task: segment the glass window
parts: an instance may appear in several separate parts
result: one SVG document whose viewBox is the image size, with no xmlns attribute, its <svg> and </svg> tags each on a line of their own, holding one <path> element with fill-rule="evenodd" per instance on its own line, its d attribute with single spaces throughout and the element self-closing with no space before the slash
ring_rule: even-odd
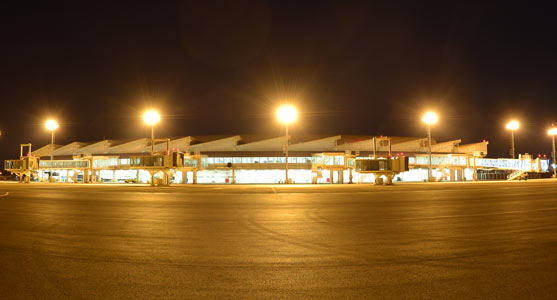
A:
<svg viewBox="0 0 557 300">
<path fill-rule="evenodd" d="M 334 156 L 334 165 L 344 165 L 344 156 Z"/>
<path fill-rule="evenodd" d="M 313 156 L 312 158 L 312 162 L 315 164 L 322 164 L 323 162 L 323 157 L 319 156 Z"/>
</svg>

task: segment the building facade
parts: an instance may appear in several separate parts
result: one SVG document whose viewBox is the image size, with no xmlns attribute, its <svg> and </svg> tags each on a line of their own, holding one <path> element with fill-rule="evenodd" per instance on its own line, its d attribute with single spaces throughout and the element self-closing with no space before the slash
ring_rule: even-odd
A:
<svg viewBox="0 0 557 300">
<path fill-rule="evenodd" d="M 187 136 L 156 143 L 154 149 L 158 153 L 181 152 L 194 155 L 200 159 L 193 170 L 184 169 L 171 171 L 169 179 L 171 183 L 280 183 L 285 181 L 285 170 L 286 166 L 285 147 L 287 142 L 289 153 L 288 161 L 289 177 L 295 183 L 326 183 L 373 182 L 374 177 L 356 172 L 350 167 L 348 158 L 360 158 L 364 159 L 372 157 L 388 159 L 399 156 L 409 157 L 410 170 L 396 175 L 394 181 L 423 181 L 427 179 L 429 163 L 429 146 L 426 138 L 372 136 L 358 136 L 354 135 L 273 137 L 253 135 L 238 135 L 234 136 Z M 150 182 L 153 178 L 149 170 L 134 167 L 133 158 L 151 153 L 150 139 L 145 138 L 134 140 L 106 140 L 89 143 L 75 142 L 65 145 L 46 145 L 27 154 L 40 159 L 40 166 L 35 175 L 38 180 L 43 180 L 67 182 L 80 181 L 82 169 L 73 168 L 70 161 L 89 156 L 91 163 L 89 168 L 93 171 L 98 182 Z M 475 179 L 476 160 L 486 156 L 488 141 L 463 145 L 460 139 L 438 143 L 433 141 L 431 147 L 432 154 L 433 176 L 438 180 L 456 181 L 471 180 Z M 325 166 L 325 170 L 315 168 L 316 163 Z M 55 161 L 48 161 L 52 150 Z M 339 166 L 339 168 L 326 168 L 326 166 Z"/>
</svg>

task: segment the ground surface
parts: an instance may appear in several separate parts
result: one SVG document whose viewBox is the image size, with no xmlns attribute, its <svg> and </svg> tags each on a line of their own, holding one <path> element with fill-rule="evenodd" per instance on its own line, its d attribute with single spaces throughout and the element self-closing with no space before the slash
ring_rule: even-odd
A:
<svg viewBox="0 0 557 300">
<path fill-rule="evenodd" d="M 409 184 L 388 187 L 364 185 L 323 186 L 191 186 L 183 187 L 103 186 L 45 184 L 0 184 L 0 228 L 0 293 L 2 299 L 557 299 L 557 180 L 503 183 Z"/>
</svg>

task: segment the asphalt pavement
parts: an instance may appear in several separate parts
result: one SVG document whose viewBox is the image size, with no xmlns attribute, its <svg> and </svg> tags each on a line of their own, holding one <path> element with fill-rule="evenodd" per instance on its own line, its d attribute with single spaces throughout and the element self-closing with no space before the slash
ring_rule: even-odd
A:
<svg viewBox="0 0 557 300">
<path fill-rule="evenodd" d="M 5 299 L 557 299 L 557 180 L 548 179 L 523 182 L 400 184 L 393 186 L 351 185 L 236 185 L 212 185 L 157 187 L 129 185 L 28 184 L 0 183 L 0 298 Z"/>
</svg>

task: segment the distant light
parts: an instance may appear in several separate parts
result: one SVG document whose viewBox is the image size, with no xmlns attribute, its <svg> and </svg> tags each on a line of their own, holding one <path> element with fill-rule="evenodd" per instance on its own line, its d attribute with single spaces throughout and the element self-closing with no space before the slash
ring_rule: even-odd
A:
<svg viewBox="0 0 557 300">
<path fill-rule="evenodd" d="M 45 122 L 45 126 L 48 131 L 52 131 L 57 129 L 59 126 L 56 120 L 52 119 L 50 119 Z"/>
<path fill-rule="evenodd" d="M 514 130 L 513 131 L 518 129 L 519 127 L 519 122 L 515 120 L 514 120 L 510 121 L 510 122 L 506 124 L 506 129 L 510 130 Z"/>
<path fill-rule="evenodd" d="M 425 113 L 422 118 L 422 122 L 426 123 L 427 124 L 432 125 L 436 123 L 437 123 L 438 119 L 438 115 L 434 112 L 430 112 L 432 111 Z"/>
<path fill-rule="evenodd" d="M 548 130 L 548 134 L 551 135 L 557 135 L 557 128 L 552 128 Z"/>
<path fill-rule="evenodd" d="M 143 117 L 144 123 L 148 125 L 153 125 L 157 124 L 160 120 L 160 115 L 156 110 L 152 109 L 151 109 L 144 112 Z"/>
<path fill-rule="evenodd" d="M 294 106 L 290 105 L 281 105 L 277 110 L 276 114 L 278 121 L 284 124 L 289 124 L 295 122 L 297 119 L 298 112 L 296 108 Z"/>
</svg>

